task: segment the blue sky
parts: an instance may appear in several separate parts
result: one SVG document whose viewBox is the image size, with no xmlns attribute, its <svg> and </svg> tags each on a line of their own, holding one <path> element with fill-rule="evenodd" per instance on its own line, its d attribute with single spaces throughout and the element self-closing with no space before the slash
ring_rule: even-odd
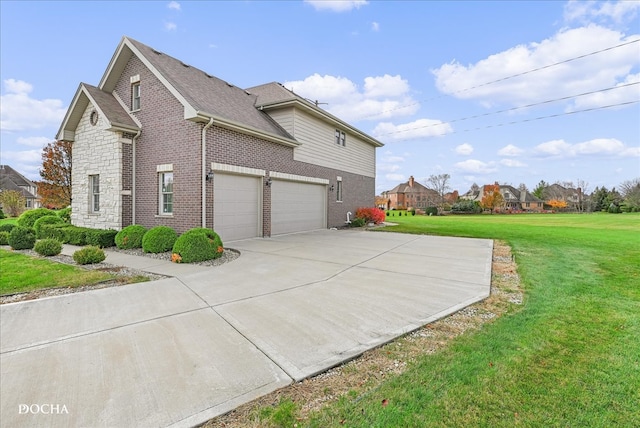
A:
<svg viewBox="0 0 640 428">
<path fill-rule="evenodd" d="M 580 183 L 590 192 L 597 186 L 613 187 L 640 176 L 640 63 L 640 2 L 482 1 L 419 2 L 363 1 L 112 2 L 0 1 L 1 161 L 37 180 L 42 146 L 52 141 L 80 81 L 97 86 L 123 34 L 243 88 L 277 80 L 304 97 L 324 103 L 320 106 L 385 143 L 377 152 L 376 193 L 390 189 L 412 175 L 424 185 L 429 175 L 450 174 L 450 187 L 464 194 L 471 185 L 497 182 L 534 188 L 539 181 Z"/>
</svg>

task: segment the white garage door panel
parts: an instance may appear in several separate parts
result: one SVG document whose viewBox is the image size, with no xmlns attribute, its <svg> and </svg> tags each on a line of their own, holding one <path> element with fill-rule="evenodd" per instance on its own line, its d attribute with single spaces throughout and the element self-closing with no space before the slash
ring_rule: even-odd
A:
<svg viewBox="0 0 640 428">
<path fill-rule="evenodd" d="M 224 242 L 231 240 L 250 238 L 261 236 L 261 224 L 260 220 L 261 206 L 261 179 L 257 177 L 228 174 L 216 173 L 214 179 L 214 229 L 221 237 Z"/>
<path fill-rule="evenodd" d="M 271 198 L 272 216 L 272 235 L 305 231 L 326 228 L 326 186 L 292 181 L 274 180 L 272 184 Z"/>
</svg>

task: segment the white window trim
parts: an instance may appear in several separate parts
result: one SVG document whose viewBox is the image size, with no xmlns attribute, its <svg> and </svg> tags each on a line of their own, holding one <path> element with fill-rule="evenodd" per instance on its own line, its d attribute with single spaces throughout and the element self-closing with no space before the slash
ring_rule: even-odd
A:
<svg viewBox="0 0 640 428">
<path fill-rule="evenodd" d="M 89 213 L 99 213 L 100 209 L 100 174 L 93 174 L 89 176 Z M 95 181 L 97 180 L 98 190 L 97 194 L 95 191 Z M 97 203 L 97 210 L 96 207 L 96 201 Z"/>
<path fill-rule="evenodd" d="M 131 84 L 131 111 L 139 111 L 141 108 L 141 99 L 140 101 L 141 93 L 140 82 L 138 81 Z M 136 98 L 135 88 L 138 88 L 137 94 Z M 136 104 L 136 99 L 137 101 L 137 107 Z"/>
<path fill-rule="evenodd" d="M 168 217 L 173 216 L 174 203 L 173 198 L 174 194 L 173 183 L 174 185 L 173 176 L 173 170 L 160 170 L 163 165 L 158 166 L 159 171 L 157 172 L 158 176 L 158 216 L 164 217 Z M 172 183 L 171 192 L 163 192 L 163 180 L 165 174 L 172 174 Z M 164 195 L 171 194 L 171 212 L 164 212 L 164 204 L 165 206 Z"/>
<path fill-rule="evenodd" d="M 342 177 L 337 177 L 336 188 L 336 202 L 340 202 L 339 203 L 343 202 L 343 194 Z"/>
</svg>

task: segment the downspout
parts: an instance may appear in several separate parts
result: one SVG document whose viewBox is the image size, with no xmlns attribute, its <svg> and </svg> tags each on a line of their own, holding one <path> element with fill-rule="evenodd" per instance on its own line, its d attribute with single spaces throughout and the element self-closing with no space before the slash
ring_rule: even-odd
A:
<svg viewBox="0 0 640 428">
<path fill-rule="evenodd" d="M 202 226 L 204 228 L 206 228 L 206 173 L 207 175 L 206 166 L 206 133 L 209 128 L 213 125 L 213 116 L 207 124 L 203 127 L 201 141 L 202 145 L 201 150 L 201 167 L 202 197 L 201 204 Z"/>
<path fill-rule="evenodd" d="M 139 137 L 141 133 L 141 129 L 139 129 L 136 134 L 132 138 L 132 192 L 131 196 L 132 198 L 132 224 L 136 224 L 136 141 L 138 137 Z"/>
</svg>

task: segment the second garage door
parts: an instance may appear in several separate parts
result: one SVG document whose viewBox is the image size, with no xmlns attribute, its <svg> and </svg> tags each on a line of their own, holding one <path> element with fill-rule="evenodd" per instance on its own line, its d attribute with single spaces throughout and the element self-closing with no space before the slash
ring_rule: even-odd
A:
<svg viewBox="0 0 640 428">
<path fill-rule="evenodd" d="M 216 173 L 214 180 L 214 229 L 220 236 L 223 242 L 261 236 L 261 182 L 261 178 L 252 176 Z"/>
<path fill-rule="evenodd" d="M 271 234 L 274 235 L 326 228 L 327 223 L 326 216 L 326 203 L 327 199 L 326 186 L 324 185 L 282 180 L 274 180 L 272 184 L 271 197 L 271 217 L 272 221 Z"/>
</svg>

